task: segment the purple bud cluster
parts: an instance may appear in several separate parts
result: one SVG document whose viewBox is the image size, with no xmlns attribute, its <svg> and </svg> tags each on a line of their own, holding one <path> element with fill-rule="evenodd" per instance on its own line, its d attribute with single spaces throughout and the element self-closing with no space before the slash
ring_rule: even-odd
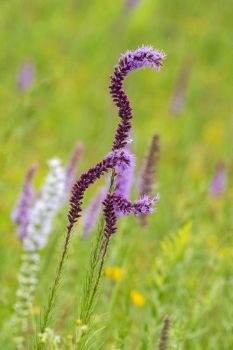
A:
<svg viewBox="0 0 233 350">
<path fill-rule="evenodd" d="M 128 51 L 120 57 L 118 64 L 115 68 L 112 77 L 111 75 L 110 93 L 112 97 L 114 103 L 118 108 L 118 114 L 121 119 L 121 121 L 118 126 L 113 144 L 113 150 L 122 148 L 126 146 L 130 131 L 131 127 L 132 111 L 128 97 L 123 88 L 123 82 L 125 78 L 132 70 L 139 69 L 146 66 L 159 71 L 165 58 L 165 54 L 159 51 L 155 50 L 149 46 L 139 48 L 134 51 Z"/>
<path fill-rule="evenodd" d="M 121 212 L 123 215 L 128 216 L 131 212 L 136 216 L 143 215 L 147 215 L 151 213 L 155 210 L 154 207 L 155 203 L 159 200 L 159 194 L 154 198 L 150 199 L 148 196 L 144 196 L 144 197 L 135 201 L 134 203 L 120 195 L 115 194 L 116 193 L 108 194 L 104 202 L 103 201 L 104 207 L 104 214 L 106 225 L 104 232 L 105 236 L 109 236 L 115 233 L 117 220 L 116 214 L 116 210 Z"/>
</svg>

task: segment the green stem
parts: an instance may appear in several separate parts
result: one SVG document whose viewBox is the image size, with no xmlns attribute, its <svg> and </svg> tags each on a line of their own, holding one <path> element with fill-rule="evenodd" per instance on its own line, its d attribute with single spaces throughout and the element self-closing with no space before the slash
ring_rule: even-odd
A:
<svg viewBox="0 0 233 350">
<path fill-rule="evenodd" d="M 59 263 L 56 273 L 54 282 L 51 290 L 49 295 L 48 304 L 44 315 L 43 322 L 40 328 L 40 333 L 44 332 L 48 324 L 49 319 L 53 308 L 57 289 L 58 288 L 61 277 L 61 275 L 63 268 L 69 245 L 72 228 L 69 228 L 66 235 L 65 240 L 65 242 Z M 42 349 L 43 345 L 42 344 L 38 344 L 36 349 Z"/>
<path fill-rule="evenodd" d="M 105 223 L 103 217 L 102 217 L 100 226 L 98 231 L 95 245 L 90 257 L 90 267 L 87 273 L 81 304 L 80 317 L 81 320 L 84 325 L 90 324 L 90 320 L 92 315 L 93 306 L 99 285 L 102 273 L 110 237 L 105 237 L 103 233 Z M 77 345 L 80 350 L 84 348 L 88 332 L 87 333 L 83 333 Z M 108 193 L 111 193 L 113 191 L 115 172 L 113 171 L 111 176 L 111 180 Z"/>
</svg>

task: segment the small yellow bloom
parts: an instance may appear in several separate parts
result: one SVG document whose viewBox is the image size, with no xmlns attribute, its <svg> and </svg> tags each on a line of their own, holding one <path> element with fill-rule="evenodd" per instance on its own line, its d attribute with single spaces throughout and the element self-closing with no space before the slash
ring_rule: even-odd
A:
<svg viewBox="0 0 233 350">
<path fill-rule="evenodd" d="M 73 340 L 73 336 L 71 335 L 67 335 L 67 340 L 72 341 Z"/>
<path fill-rule="evenodd" d="M 121 281 L 123 279 L 124 273 L 123 269 L 122 269 L 119 267 L 106 267 L 104 273 L 106 277 L 116 281 Z"/>
<path fill-rule="evenodd" d="M 145 300 L 143 296 L 139 291 L 135 290 L 134 289 L 131 293 L 131 299 L 134 305 L 135 304 L 137 306 L 141 307 L 145 304 Z"/>
</svg>

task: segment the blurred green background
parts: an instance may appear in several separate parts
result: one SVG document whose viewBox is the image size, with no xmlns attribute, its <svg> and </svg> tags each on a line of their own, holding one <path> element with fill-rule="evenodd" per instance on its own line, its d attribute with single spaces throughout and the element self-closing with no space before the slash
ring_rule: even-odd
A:
<svg viewBox="0 0 233 350">
<path fill-rule="evenodd" d="M 41 1 L 2 0 L 0 4 L 0 107 L 1 113 L 0 146 L 0 211 L 1 284 L 5 284 L 0 296 L 6 305 L 15 291 L 10 287 L 16 284 L 21 245 L 16 238 L 15 229 L 10 220 L 10 212 L 20 190 L 26 168 L 35 160 L 41 165 L 37 181 L 39 185 L 46 172 L 46 160 L 54 156 L 66 160 L 76 140 L 84 142 L 85 152 L 80 169 L 84 170 L 99 160 L 110 150 L 115 129 L 118 121 L 117 112 L 108 93 L 109 77 L 121 53 L 142 45 L 151 45 L 167 54 L 164 67 L 158 74 L 147 69 L 131 73 L 125 84 L 134 111 L 133 128 L 133 149 L 137 157 L 138 168 L 153 134 L 158 132 L 161 137 L 161 156 L 158 172 L 158 187 L 161 197 L 157 213 L 151 220 L 147 233 L 142 233 L 150 245 L 159 251 L 159 241 L 188 221 L 193 221 L 194 239 L 189 271 L 185 262 L 181 270 L 188 275 L 197 274 L 196 279 L 189 285 L 191 296 L 186 308 L 190 314 L 196 311 L 189 309 L 198 296 L 203 297 L 197 319 L 203 329 L 210 327 L 207 334 L 197 333 L 197 341 L 188 343 L 178 349 L 233 349 L 232 311 L 233 295 L 231 291 L 233 280 L 231 268 L 233 254 L 232 247 L 233 210 L 232 199 L 233 148 L 232 144 L 233 130 L 232 88 L 233 76 L 232 54 L 233 14 L 231 1 L 140 0 L 136 1 L 59 0 Z M 221 199 L 208 198 L 208 189 L 216 163 L 220 160 L 225 163 L 228 180 L 226 192 Z M 184 65 L 189 65 L 190 70 L 184 94 L 184 105 L 180 113 L 175 115 L 171 111 L 171 101 Z M 30 88 L 21 91 L 17 86 L 17 77 L 24 62 L 32 62 L 35 68 L 34 82 Z M 211 289 L 218 285 L 217 291 L 213 298 L 211 311 L 203 316 L 202 311 Z M 209 267 L 213 273 L 209 279 L 199 280 L 202 270 Z M 218 249 L 223 245 L 228 250 L 221 256 Z M 156 254 L 150 252 L 150 263 Z M 169 299 L 169 304 L 174 306 L 175 302 Z M 207 253 L 212 249 L 211 258 Z"/>
</svg>

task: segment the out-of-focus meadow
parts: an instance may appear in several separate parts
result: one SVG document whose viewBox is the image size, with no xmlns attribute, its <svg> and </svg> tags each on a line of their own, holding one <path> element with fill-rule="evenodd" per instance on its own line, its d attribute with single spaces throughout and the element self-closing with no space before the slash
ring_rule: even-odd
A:
<svg viewBox="0 0 233 350">
<path fill-rule="evenodd" d="M 233 279 L 232 270 L 233 248 L 233 192 L 232 188 L 233 160 L 233 120 L 232 97 L 233 70 L 232 59 L 232 5 L 230 1 L 186 1 L 150 0 L 120 1 L 74 0 L 26 1 L 11 0 L 0 3 L 0 107 L 1 113 L 0 146 L 0 209 L 0 266 L 1 302 L 0 321 L 2 330 L 11 313 L 17 286 L 17 276 L 22 246 L 15 233 L 15 228 L 10 219 L 10 213 L 20 190 L 26 168 L 35 160 L 41 165 L 35 182 L 39 185 L 47 171 L 46 160 L 56 155 L 66 161 L 75 142 L 80 139 L 84 145 L 84 155 L 78 173 L 99 161 L 110 150 L 115 129 L 118 122 L 117 113 L 108 92 L 109 78 L 120 54 L 142 44 L 151 45 L 168 55 L 163 68 L 159 73 L 146 69 L 132 73 L 124 85 L 134 109 L 132 147 L 137 159 L 137 173 L 153 134 L 160 134 L 161 153 L 157 171 L 157 190 L 161 196 L 156 214 L 150 216 L 148 226 L 142 229 L 134 218 L 122 218 L 117 233 L 112 240 L 107 259 L 105 272 L 99 293 L 94 328 L 107 327 L 95 335 L 95 349 L 155 349 L 164 317 L 168 314 L 172 318 L 169 349 L 222 349 L 229 350 L 233 348 Z M 68 343 L 84 275 L 87 268 L 91 239 L 83 240 L 75 232 L 60 291 L 60 295 L 52 323 L 58 322 L 65 307 L 70 310 L 59 331 Z M 39 314 L 44 304 L 60 252 L 65 229 L 67 209 L 63 209 L 56 220 L 49 244 L 43 252 L 43 265 L 32 315 Z M 213 178 L 216 164 L 223 161 L 227 179 L 226 187 L 219 196 L 209 194 L 209 186 Z M 35 76 L 29 88 L 23 89 L 17 82 L 19 72 L 25 62 L 33 66 Z M 9 328 L 1 338 L 0 349 L 13 349 Z M 88 191 L 86 203 L 95 191 L 95 186 Z"/>
</svg>

